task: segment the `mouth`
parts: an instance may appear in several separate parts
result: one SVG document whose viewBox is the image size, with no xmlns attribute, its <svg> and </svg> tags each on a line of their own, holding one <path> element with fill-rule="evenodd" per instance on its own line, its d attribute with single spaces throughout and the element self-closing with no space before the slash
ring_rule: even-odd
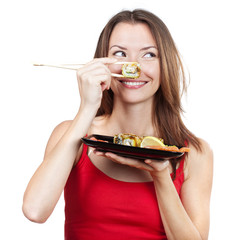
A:
<svg viewBox="0 0 240 240">
<path fill-rule="evenodd" d="M 133 80 L 135 81 L 131 80 L 119 80 L 119 81 L 124 87 L 129 88 L 135 89 L 143 87 L 143 86 L 149 82 L 146 81 L 139 81 Z"/>
</svg>

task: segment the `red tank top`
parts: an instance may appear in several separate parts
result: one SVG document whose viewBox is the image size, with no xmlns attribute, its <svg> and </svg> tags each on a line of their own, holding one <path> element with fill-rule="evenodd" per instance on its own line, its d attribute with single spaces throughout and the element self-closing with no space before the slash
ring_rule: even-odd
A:
<svg viewBox="0 0 240 240">
<path fill-rule="evenodd" d="M 155 193 L 153 182 L 125 182 L 113 179 L 102 172 L 92 163 L 87 154 L 87 146 L 84 144 L 82 155 L 78 163 L 73 169 L 66 184 L 64 193 L 65 201 L 65 240 L 143 240 L 167 239 L 161 219 Z M 183 168 L 184 160 L 182 160 L 176 174 L 174 184 L 179 195 L 184 179 Z"/>
</svg>

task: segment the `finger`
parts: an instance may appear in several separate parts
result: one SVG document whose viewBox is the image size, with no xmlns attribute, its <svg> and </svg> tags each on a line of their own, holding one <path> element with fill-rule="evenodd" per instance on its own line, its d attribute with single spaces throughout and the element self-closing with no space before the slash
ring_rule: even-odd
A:
<svg viewBox="0 0 240 240">
<path fill-rule="evenodd" d="M 97 83 L 97 85 L 102 83 L 106 83 L 106 88 L 105 86 L 103 90 L 105 90 L 107 87 L 108 89 L 110 88 L 111 80 L 111 73 L 109 69 L 104 65 L 102 63 L 98 63 L 94 66 L 91 66 L 83 69 L 79 69 L 77 72 L 77 77 L 79 82 L 80 81 L 92 83 Z M 98 80 L 98 81 L 95 80 L 99 79 Z"/>
<path fill-rule="evenodd" d="M 103 74 L 108 74 L 110 77 L 111 73 L 110 71 L 104 64 L 100 63 L 96 63 L 96 64 L 84 67 L 77 70 L 77 77 L 79 78 L 83 78 L 83 76 L 91 76 Z"/>
<path fill-rule="evenodd" d="M 90 62 L 85 65 L 84 67 L 90 68 L 88 69 L 91 70 L 96 67 L 99 66 L 105 66 L 107 70 L 109 70 L 107 66 L 110 64 L 114 64 L 113 63 L 117 62 L 117 59 L 113 58 L 96 58 L 94 59 Z"/>
<path fill-rule="evenodd" d="M 105 64 L 112 64 L 118 61 L 116 58 L 104 57 L 102 58 L 96 58 L 91 61 L 94 62 L 101 62 Z"/>
<path fill-rule="evenodd" d="M 103 152 L 99 152 L 101 151 L 94 150 L 93 153 L 98 156 L 105 156 L 105 153 Z"/>
<path fill-rule="evenodd" d="M 144 161 L 139 160 L 131 158 L 127 158 L 119 156 L 115 154 L 107 152 L 105 155 L 105 156 L 113 161 L 124 165 L 129 165 L 127 166 L 133 167 L 144 170 L 149 171 L 155 170 L 152 167 L 147 164 L 144 163 Z"/>
<path fill-rule="evenodd" d="M 98 87 L 100 84 L 103 92 L 104 90 L 109 88 L 111 83 L 111 77 L 108 76 L 110 75 L 99 75 L 94 78 L 95 83 Z"/>
<path fill-rule="evenodd" d="M 98 86 L 102 84 L 106 85 L 107 86 L 103 89 L 109 88 L 111 83 L 111 76 L 109 73 L 109 72 L 102 68 L 98 68 L 91 71 L 87 71 L 83 72 L 79 71 L 77 76 L 79 84 L 83 84 L 87 86 L 92 86 L 90 85 Z"/>
<path fill-rule="evenodd" d="M 154 160 L 146 159 L 144 162 L 153 168 L 154 170 L 161 171 L 169 166 L 169 162 L 168 160 L 164 161 L 160 161 Z"/>
</svg>

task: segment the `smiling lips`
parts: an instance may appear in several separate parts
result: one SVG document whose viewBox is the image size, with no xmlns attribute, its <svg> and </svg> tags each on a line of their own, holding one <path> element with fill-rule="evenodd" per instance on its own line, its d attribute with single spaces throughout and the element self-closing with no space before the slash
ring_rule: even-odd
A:
<svg viewBox="0 0 240 240">
<path fill-rule="evenodd" d="M 146 84 L 148 82 L 144 81 L 138 81 L 134 80 L 136 81 L 130 81 L 122 80 L 119 82 L 121 82 L 123 86 L 127 88 L 134 89 L 140 88 Z"/>
</svg>

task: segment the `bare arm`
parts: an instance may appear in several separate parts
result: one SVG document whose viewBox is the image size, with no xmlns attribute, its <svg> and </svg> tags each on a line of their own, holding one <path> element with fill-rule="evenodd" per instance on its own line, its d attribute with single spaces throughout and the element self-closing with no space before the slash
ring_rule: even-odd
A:
<svg viewBox="0 0 240 240">
<path fill-rule="evenodd" d="M 94 119 L 101 102 L 102 96 L 102 92 L 110 86 L 111 78 L 110 72 L 106 65 L 106 64 L 114 62 L 113 59 L 105 58 L 100 59 L 96 59 L 77 71 L 77 75 L 79 90 L 81 98 L 81 102 L 79 110 L 73 121 L 66 121 L 56 127 L 53 132 L 49 140 L 47 145 L 43 162 L 36 171 L 29 183 L 25 192 L 23 200 L 23 212 L 26 217 L 32 221 L 41 223 L 46 221 L 54 209 L 59 199 L 74 164 L 79 159 L 75 159 L 81 154 L 81 138 L 85 136 Z"/>
<path fill-rule="evenodd" d="M 54 209 L 60 197 L 74 163 L 81 144 L 80 138 L 85 135 L 88 128 L 87 124 L 92 120 L 91 118 L 87 119 L 86 116 L 89 116 L 89 112 L 87 115 L 84 110 L 79 112 L 79 113 L 73 121 L 67 121 L 62 123 L 55 128 L 48 142 L 45 153 L 44 160 L 34 174 L 29 183 L 25 192 L 23 202 L 23 211 L 26 217 L 32 221 L 41 223 L 46 221 Z"/>
<path fill-rule="evenodd" d="M 213 161 L 212 152 L 207 144 L 203 142 L 203 152 L 199 153 L 193 148 L 187 160 L 187 164 L 185 174 L 185 180 L 182 186 L 180 198 L 177 193 L 167 170 L 167 168 L 157 174 L 153 174 L 153 177 L 160 211 L 165 229 L 168 239 L 173 240 L 189 239 L 194 240 L 204 240 L 208 239 L 209 225 L 209 208 L 212 183 Z"/>
</svg>

